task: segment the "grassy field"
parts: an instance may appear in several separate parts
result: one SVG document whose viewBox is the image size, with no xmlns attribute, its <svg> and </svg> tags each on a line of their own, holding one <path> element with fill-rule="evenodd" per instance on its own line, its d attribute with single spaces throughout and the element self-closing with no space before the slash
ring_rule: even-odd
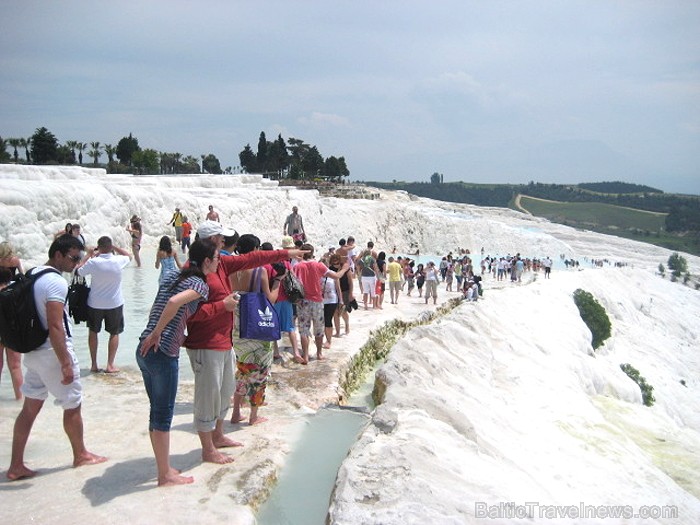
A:
<svg viewBox="0 0 700 525">
<path fill-rule="evenodd" d="M 600 203 L 572 203 L 542 200 L 521 195 L 520 200 L 520 207 L 533 215 L 546 218 L 554 222 L 565 224 L 570 226 L 631 239 L 652 244 L 674 250 L 700 255 L 700 240 L 695 236 L 680 236 L 672 235 L 664 230 L 665 214 L 660 214 Z M 511 206 L 517 209 L 516 205 Z"/>
<path fill-rule="evenodd" d="M 665 214 L 654 213 L 601 203 L 571 203 L 541 200 L 521 195 L 520 203 L 521 207 L 534 215 L 547 218 L 555 222 L 573 224 L 582 227 L 597 227 L 609 229 L 630 230 L 640 230 L 644 232 L 654 233 L 663 231 L 665 220 Z"/>
</svg>

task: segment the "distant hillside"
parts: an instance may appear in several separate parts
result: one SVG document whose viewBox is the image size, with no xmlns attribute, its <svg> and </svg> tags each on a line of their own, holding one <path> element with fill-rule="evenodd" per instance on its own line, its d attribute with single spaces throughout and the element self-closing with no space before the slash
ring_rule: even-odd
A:
<svg viewBox="0 0 700 525">
<path fill-rule="evenodd" d="M 584 183 L 576 185 L 544 184 L 532 182 L 526 185 L 453 183 L 441 183 L 435 177 L 429 182 L 391 182 L 364 182 L 370 186 L 391 190 L 402 190 L 414 195 L 450 202 L 517 209 L 516 198 L 521 195 L 543 200 L 556 202 L 556 211 L 549 210 L 545 213 L 543 205 L 522 206 L 530 213 L 548 218 L 553 221 L 630 238 L 700 255 L 700 197 L 664 193 L 660 190 L 646 186 L 619 182 Z M 636 225 L 634 220 L 644 216 L 625 213 L 624 208 L 656 213 L 657 217 L 652 221 L 653 227 L 645 220 Z M 598 220 L 591 220 L 591 214 L 596 211 L 606 210 Z M 582 210 L 586 210 L 586 202 L 590 211 L 587 219 L 582 220 Z M 606 204 L 607 207 L 592 206 L 595 204 Z"/>
</svg>

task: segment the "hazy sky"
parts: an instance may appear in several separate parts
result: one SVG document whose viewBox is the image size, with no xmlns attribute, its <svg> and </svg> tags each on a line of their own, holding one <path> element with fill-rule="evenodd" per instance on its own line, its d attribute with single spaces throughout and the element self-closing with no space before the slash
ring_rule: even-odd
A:
<svg viewBox="0 0 700 525">
<path fill-rule="evenodd" d="M 428 180 L 433 172 L 443 173 L 445 181 L 510 183 L 618 180 L 647 184 L 664 190 L 700 194 L 700 2 L 694 1 L 406 1 L 197 1 L 7 0 L 0 3 L 0 137 L 29 137 L 43 125 L 60 139 L 114 144 L 131 132 L 142 147 L 188 155 L 216 154 L 223 167 L 239 165 L 238 154 L 248 142 L 255 149 L 262 130 L 268 139 L 296 137 L 317 146 L 323 156 L 345 156 L 353 180 Z"/>
</svg>

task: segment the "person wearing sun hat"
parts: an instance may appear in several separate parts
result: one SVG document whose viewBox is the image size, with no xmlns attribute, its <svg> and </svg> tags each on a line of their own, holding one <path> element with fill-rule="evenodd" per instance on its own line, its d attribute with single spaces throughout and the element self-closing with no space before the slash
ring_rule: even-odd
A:
<svg viewBox="0 0 700 525">
<path fill-rule="evenodd" d="M 187 350 L 194 374 L 195 388 L 193 408 L 195 427 L 201 440 L 203 461 L 221 464 L 233 462 L 232 457 L 219 451 L 220 448 L 240 446 L 241 444 L 225 436 L 223 432 L 223 422 L 226 417 L 235 388 L 235 372 L 232 337 L 234 326 L 233 314 L 238 303 L 231 292 L 230 276 L 240 270 L 250 269 L 292 258 L 299 258 L 306 252 L 296 249 L 266 251 L 257 250 L 243 255 L 219 255 L 217 270 L 207 275 L 209 294 L 207 301 L 201 303 L 197 311 L 187 322 L 187 336 L 183 345 Z M 225 237 L 234 235 L 235 231 L 215 221 L 205 220 L 198 226 L 199 239 L 211 239 L 221 249 Z"/>
</svg>

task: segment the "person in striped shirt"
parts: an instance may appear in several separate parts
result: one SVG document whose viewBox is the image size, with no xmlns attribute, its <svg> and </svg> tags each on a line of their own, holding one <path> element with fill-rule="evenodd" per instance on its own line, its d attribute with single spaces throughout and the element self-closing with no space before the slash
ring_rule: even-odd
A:
<svg viewBox="0 0 700 525">
<path fill-rule="evenodd" d="M 219 260 L 218 249 L 215 243 L 207 239 L 196 241 L 190 248 L 188 266 L 180 272 L 171 272 L 160 286 L 149 315 L 148 323 L 140 338 L 136 353 L 136 357 L 150 402 L 149 432 L 157 466 L 159 486 L 175 485 L 193 483 L 193 477 L 182 476 L 179 471 L 171 467 L 169 461 L 170 429 L 173 417 L 179 371 L 179 352 L 184 340 L 187 319 L 196 311 L 199 303 L 208 300 L 209 288 L 206 282 L 206 275 L 216 271 Z M 235 305 L 235 299 L 230 296 L 225 299 Z"/>
</svg>

